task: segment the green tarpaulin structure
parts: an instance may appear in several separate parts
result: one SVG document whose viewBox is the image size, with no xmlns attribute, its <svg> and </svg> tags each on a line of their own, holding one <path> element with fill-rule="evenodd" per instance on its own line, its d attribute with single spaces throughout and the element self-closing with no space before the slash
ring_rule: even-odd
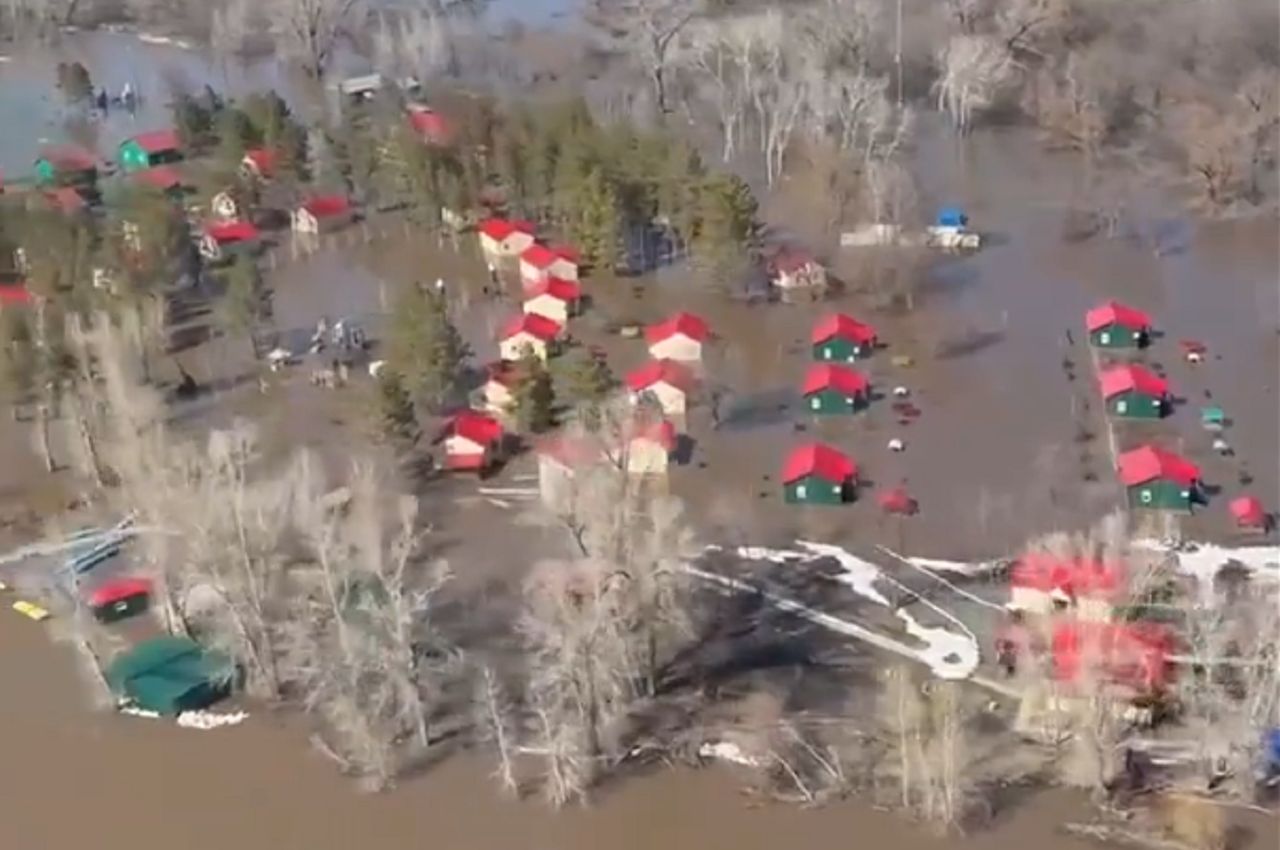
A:
<svg viewBox="0 0 1280 850">
<path fill-rule="evenodd" d="M 143 641 L 112 661 L 106 672 L 107 681 L 117 695 L 131 699 L 139 708 L 169 715 L 205 707 L 226 695 L 233 677 L 233 668 L 229 659 L 219 653 L 207 651 L 191 639 L 175 636 L 162 636 Z"/>
</svg>

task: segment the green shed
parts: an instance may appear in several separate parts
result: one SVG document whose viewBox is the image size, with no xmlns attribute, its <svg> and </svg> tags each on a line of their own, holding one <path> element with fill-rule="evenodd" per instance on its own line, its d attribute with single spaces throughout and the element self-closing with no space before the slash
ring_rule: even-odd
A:
<svg viewBox="0 0 1280 850">
<path fill-rule="evenodd" d="M 1149 340 L 1152 325 L 1149 317 L 1141 311 L 1115 301 L 1108 301 L 1086 312 L 1085 322 L 1091 344 L 1097 347 L 1110 348 L 1137 348 L 1145 346 Z"/>
<path fill-rule="evenodd" d="M 1128 364 L 1113 367 L 1106 370 L 1100 375 L 1100 387 L 1109 414 L 1119 417 L 1157 419 L 1165 415 L 1171 407 L 1167 381 L 1141 366 Z"/>
<path fill-rule="evenodd" d="M 812 333 L 813 360 L 827 362 L 851 362 L 871 355 L 877 343 L 877 336 L 874 328 L 843 314 L 833 314 L 820 320 L 815 326 Z"/>
<path fill-rule="evenodd" d="M 863 374 L 844 366 L 833 364 L 816 364 L 808 370 L 802 390 L 806 409 L 812 414 L 846 414 L 855 412 L 865 406 L 870 383 Z"/>
<path fill-rule="evenodd" d="M 125 140 L 119 147 L 118 159 L 121 170 L 128 173 L 176 162 L 182 159 L 181 145 L 177 133 L 171 130 L 161 130 L 143 133 Z"/>
<path fill-rule="evenodd" d="M 788 457 L 782 472 L 782 481 L 784 488 L 784 498 L 787 503 L 833 505 L 852 499 L 856 466 L 852 460 L 837 450 L 824 444 L 814 443 L 796 448 Z"/>
<path fill-rule="evenodd" d="M 95 155 L 90 151 L 75 145 L 59 145 L 42 149 L 40 156 L 36 161 L 34 167 L 37 183 L 42 186 L 90 188 L 97 184 L 97 161 Z"/>
<path fill-rule="evenodd" d="M 230 660 L 220 653 L 207 651 L 190 639 L 177 636 L 161 636 L 141 642 L 113 660 L 106 672 L 107 681 L 117 695 L 131 700 L 140 708 L 168 715 L 176 715 L 185 711 L 203 708 L 227 695 L 234 677 L 234 668 Z"/>
<path fill-rule="evenodd" d="M 1122 453 L 1118 459 L 1119 476 L 1126 489 L 1129 508 L 1190 511 L 1198 496 L 1199 470 L 1193 463 L 1171 452 L 1149 445 Z"/>
</svg>

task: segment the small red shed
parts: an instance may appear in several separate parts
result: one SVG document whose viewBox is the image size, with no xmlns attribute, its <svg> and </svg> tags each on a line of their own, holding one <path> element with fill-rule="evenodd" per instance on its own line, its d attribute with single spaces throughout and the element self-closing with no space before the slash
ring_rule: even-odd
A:
<svg viewBox="0 0 1280 850">
<path fill-rule="evenodd" d="M 1232 499 L 1229 505 L 1229 509 L 1238 526 L 1247 529 L 1266 529 L 1268 516 L 1260 500 L 1255 496 L 1245 494 Z"/>
<path fill-rule="evenodd" d="M 424 142 L 435 145 L 448 145 L 452 139 L 454 129 L 445 118 L 438 112 L 423 104 L 410 104 L 406 109 L 409 127 Z"/>
<path fill-rule="evenodd" d="M 858 321 L 845 314 L 836 313 L 826 316 L 815 324 L 812 333 L 813 359 L 820 361 L 850 362 L 871 355 L 877 343 L 877 332 L 872 326 Z"/>
<path fill-rule="evenodd" d="M 790 503 L 817 504 L 840 504 L 851 497 L 858 467 L 847 455 L 828 445 L 821 443 L 810 443 L 796 448 L 788 455 L 781 474 L 785 500 Z"/>
<path fill-rule="evenodd" d="M 449 470 L 472 471 L 486 471 L 501 458 L 504 431 L 500 423 L 492 417 L 473 411 L 464 411 L 453 416 L 446 424 L 439 437 L 444 443 L 444 467 Z"/>
<path fill-rule="evenodd" d="M 102 622 L 112 622 L 127 618 L 143 612 L 149 605 L 153 589 L 153 583 L 147 578 L 124 576 L 97 585 L 89 592 L 86 600 L 95 618 Z"/>
</svg>

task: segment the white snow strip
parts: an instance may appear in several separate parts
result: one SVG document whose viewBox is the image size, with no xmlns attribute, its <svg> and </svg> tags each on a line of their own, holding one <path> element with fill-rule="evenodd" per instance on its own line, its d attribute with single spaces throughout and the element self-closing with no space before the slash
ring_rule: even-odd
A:
<svg viewBox="0 0 1280 850">
<path fill-rule="evenodd" d="M 969 577 L 974 577 L 987 574 L 999 568 L 1000 564 L 996 561 L 965 562 L 941 559 L 917 557 L 905 557 L 882 546 L 879 548 L 912 565 L 932 572 L 951 573 Z"/>
<path fill-rule="evenodd" d="M 149 719 L 157 719 L 161 715 L 157 712 L 141 709 L 135 706 L 126 704 L 118 707 L 119 713 L 127 715 Z"/>
<path fill-rule="evenodd" d="M 207 730 L 226 726 L 238 725 L 248 718 L 248 713 L 241 711 L 223 713 L 201 710 L 194 710 L 180 713 L 177 718 L 177 723 L 180 727 Z"/>
<path fill-rule="evenodd" d="M 876 581 L 885 578 L 881 570 L 874 565 L 849 553 L 837 546 L 797 540 L 798 545 L 817 557 L 828 557 L 837 561 L 844 573 L 838 579 L 852 588 L 855 593 L 885 607 L 890 607 L 890 601 L 874 587 Z"/>
<path fill-rule="evenodd" d="M 720 741 L 722 742 L 708 742 L 701 745 L 698 750 L 698 755 L 703 758 L 713 758 L 748 767 L 758 767 L 758 761 L 744 753 L 739 746 L 731 742 Z"/>
</svg>

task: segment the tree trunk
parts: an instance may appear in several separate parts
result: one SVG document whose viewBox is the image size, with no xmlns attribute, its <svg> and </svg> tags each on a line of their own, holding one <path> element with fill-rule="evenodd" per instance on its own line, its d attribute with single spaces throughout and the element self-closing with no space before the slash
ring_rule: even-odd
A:
<svg viewBox="0 0 1280 850">
<path fill-rule="evenodd" d="M 52 473 L 56 471 L 57 467 L 52 451 L 49 428 L 50 424 L 50 410 L 47 401 L 41 400 L 37 405 L 37 443 L 47 472 Z"/>
</svg>

